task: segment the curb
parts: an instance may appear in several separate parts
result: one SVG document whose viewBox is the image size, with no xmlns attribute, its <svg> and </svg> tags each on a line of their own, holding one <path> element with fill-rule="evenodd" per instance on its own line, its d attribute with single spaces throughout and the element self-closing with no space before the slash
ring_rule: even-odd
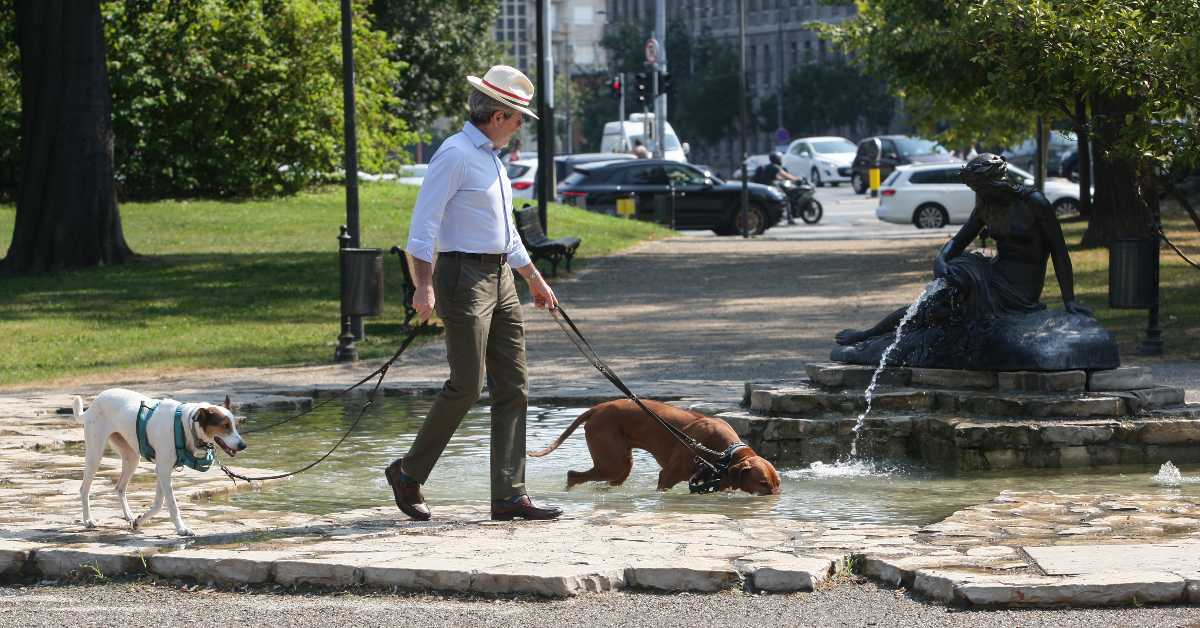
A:
<svg viewBox="0 0 1200 628">
<path fill-rule="evenodd" d="M 0 546 L 0 580 L 25 574 L 59 578 L 83 571 L 108 578 L 143 573 L 228 586 L 274 583 L 287 586 L 310 585 L 333 588 L 368 586 L 490 594 L 518 594 L 557 598 L 635 588 L 669 592 L 716 592 L 735 588 L 783 593 L 810 590 L 833 574 L 834 561 L 790 556 L 736 565 L 724 560 L 703 560 L 686 567 L 656 562 L 621 566 L 514 563 L 499 564 L 482 560 L 444 560 L 381 558 L 368 553 L 336 558 L 316 558 L 303 551 L 281 551 L 145 548 L 133 549 L 112 546 L 52 547 L 9 541 Z"/>
</svg>

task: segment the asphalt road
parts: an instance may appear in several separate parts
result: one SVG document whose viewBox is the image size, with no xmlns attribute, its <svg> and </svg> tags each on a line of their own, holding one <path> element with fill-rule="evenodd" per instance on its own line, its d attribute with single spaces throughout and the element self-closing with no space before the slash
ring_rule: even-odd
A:
<svg viewBox="0 0 1200 628">
<path fill-rule="evenodd" d="M 737 627 L 798 626 L 1008 627 L 1133 626 L 1200 626 L 1200 607 L 1159 607 L 1104 609 L 1034 609 L 966 610 L 921 602 L 904 592 L 866 583 L 847 583 L 811 594 L 755 595 L 732 591 L 709 595 L 630 593 L 593 594 L 565 600 L 515 599 L 362 592 L 291 593 L 281 592 L 231 593 L 202 589 L 187 591 L 178 583 L 121 582 L 95 585 L 48 585 L 0 588 L 0 626 L 141 626 L 166 625 L 255 626 L 652 626 L 656 628 L 707 626 Z"/>
<path fill-rule="evenodd" d="M 824 215 L 820 222 L 815 225 L 807 225 L 797 219 L 797 225 L 791 226 L 782 223 L 768 230 L 761 238 L 780 240 L 898 240 L 919 239 L 946 240 L 957 231 L 957 224 L 941 229 L 918 229 L 911 225 L 900 225 L 882 222 L 874 214 L 879 200 L 866 195 L 855 194 L 849 184 L 841 184 L 836 187 L 827 186 L 817 189 L 816 198 L 823 205 Z M 714 235 L 710 232 L 687 231 L 688 235 Z"/>
</svg>

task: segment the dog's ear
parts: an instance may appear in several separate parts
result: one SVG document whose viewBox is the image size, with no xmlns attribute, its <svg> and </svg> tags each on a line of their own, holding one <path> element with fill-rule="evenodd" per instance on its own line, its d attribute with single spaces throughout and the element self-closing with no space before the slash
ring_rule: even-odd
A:
<svg viewBox="0 0 1200 628">
<path fill-rule="evenodd" d="M 229 395 L 226 395 L 223 405 L 226 409 L 231 411 L 232 413 L 231 401 Z"/>
</svg>

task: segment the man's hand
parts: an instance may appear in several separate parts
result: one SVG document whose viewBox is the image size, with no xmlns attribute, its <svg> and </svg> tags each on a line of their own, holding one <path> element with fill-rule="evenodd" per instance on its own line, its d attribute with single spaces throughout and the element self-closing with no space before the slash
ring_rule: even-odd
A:
<svg viewBox="0 0 1200 628">
<path fill-rule="evenodd" d="M 1090 318 L 1094 318 L 1094 315 L 1091 309 L 1077 301 L 1068 301 L 1064 303 L 1064 310 L 1069 313 L 1085 316 Z"/>
<path fill-rule="evenodd" d="M 539 272 L 535 271 L 527 279 L 535 305 L 539 308 L 548 308 L 554 311 L 558 306 L 558 302 L 556 296 L 551 288 L 545 281 Z"/>
<path fill-rule="evenodd" d="M 428 285 L 416 287 L 413 299 L 413 306 L 419 316 L 419 320 L 423 323 L 427 322 L 433 312 L 435 303 L 435 296 L 432 286 Z"/>
</svg>

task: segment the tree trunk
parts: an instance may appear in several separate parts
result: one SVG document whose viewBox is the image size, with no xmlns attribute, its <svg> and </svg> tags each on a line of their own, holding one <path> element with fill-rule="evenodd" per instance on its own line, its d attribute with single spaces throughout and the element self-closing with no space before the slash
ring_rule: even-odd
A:
<svg viewBox="0 0 1200 628">
<path fill-rule="evenodd" d="M 1149 237 L 1152 233 L 1150 226 L 1150 211 L 1139 185 L 1139 172 L 1136 161 L 1114 151 L 1126 114 L 1136 110 L 1136 104 L 1129 98 L 1121 97 L 1117 98 L 1098 94 L 1093 97 L 1094 134 L 1092 138 L 1098 149 L 1094 154 L 1096 189 L 1090 220 L 1081 242 L 1082 247 L 1106 247 L 1119 237 Z"/>
<path fill-rule="evenodd" d="M 1077 97 L 1075 119 L 1077 126 L 1077 145 L 1078 149 L 1076 167 L 1079 174 L 1079 187 L 1080 215 L 1087 218 L 1091 215 L 1092 205 L 1091 198 L 1092 176 L 1091 141 L 1086 107 L 1086 103 L 1083 97 Z"/>
<path fill-rule="evenodd" d="M 133 256 L 124 238 L 115 196 L 113 172 L 113 134 L 102 25 L 98 0 L 16 0 L 17 38 L 21 56 L 22 124 L 21 170 L 12 243 L 0 269 L 10 273 L 24 273 L 121 263 Z"/>
</svg>

